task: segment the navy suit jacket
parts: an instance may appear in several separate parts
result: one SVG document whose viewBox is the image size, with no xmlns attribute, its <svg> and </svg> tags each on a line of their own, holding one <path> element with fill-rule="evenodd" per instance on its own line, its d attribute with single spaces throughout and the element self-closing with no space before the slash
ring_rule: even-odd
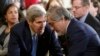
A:
<svg viewBox="0 0 100 56">
<path fill-rule="evenodd" d="M 84 23 L 78 21 L 74 19 L 72 19 L 68 27 L 67 32 L 65 35 L 65 36 L 67 39 L 68 40 L 64 40 L 66 41 L 62 43 L 62 46 L 66 48 L 63 49 L 66 49 L 64 50 L 68 52 L 64 53 L 67 55 L 65 56 L 98 56 L 99 52 L 98 54 L 98 49 L 100 45 L 100 40 L 98 34 L 92 29 L 94 28 L 92 28 L 88 25 Z"/>
<path fill-rule="evenodd" d="M 33 56 L 31 55 L 32 47 L 32 38 L 31 34 L 27 21 L 24 21 L 14 26 L 11 31 L 10 39 L 8 49 L 8 56 Z M 40 36 L 38 36 L 38 40 L 37 49 L 36 56 L 45 56 L 45 53 L 46 55 L 49 49 L 50 54 L 54 56 L 62 56 L 62 52 L 60 48 L 60 46 L 53 33 L 47 25 L 45 28 L 45 29 L 44 33 Z"/>
<path fill-rule="evenodd" d="M 98 34 L 100 38 L 100 21 L 95 17 L 93 17 L 89 12 L 86 18 L 85 23 L 89 24 L 92 28 L 93 27 Z"/>
</svg>

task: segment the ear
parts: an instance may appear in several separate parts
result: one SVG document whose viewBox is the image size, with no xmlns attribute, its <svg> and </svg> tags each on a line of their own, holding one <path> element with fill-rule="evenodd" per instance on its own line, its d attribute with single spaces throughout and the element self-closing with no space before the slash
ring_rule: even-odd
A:
<svg viewBox="0 0 100 56">
<path fill-rule="evenodd" d="M 28 24 L 31 25 L 31 22 L 30 21 L 26 19 Z"/>
</svg>

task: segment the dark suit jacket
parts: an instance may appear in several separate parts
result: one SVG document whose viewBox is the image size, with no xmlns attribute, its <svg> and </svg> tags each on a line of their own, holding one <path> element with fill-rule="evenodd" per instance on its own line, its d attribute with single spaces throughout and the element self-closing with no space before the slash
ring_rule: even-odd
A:
<svg viewBox="0 0 100 56">
<path fill-rule="evenodd" d="M 23 21 L 25 22 L 22 22 L 14 26 L 11 31 L 10 40 L 8 48 L 8 56 L 31 56 L 32 46 L 32 39 L 31 34 L 27 21 Z M 53 33 L 49 28 L 50 27 L 46 26 L 45 31 L 43 34 L 44 35 L 38 36 L 38 40 L 37 49 L 36 56 L 45 56 L 45 55 L 48 51 L 49 49 L 50 54 L 54 56 L 62 56 L 62 52 L 60 48 L 60 46 Z"/>
<path fill-rule="evenodd" d="M 100 21 L 100 14 L 97 14 L 96 18 Z"/>
<path fill-rule="evenodd" d="M 100 36 L 100 22 L 97 18 L 93 17 L 89 12 L 86 18 L 85 23 L 89 24 L 89 25 L 95 29 L 99 36 Z"/>
<path fill-rule="evenodd" d="M 88 25 L 84 23 L 78 21 L 74 19 L 72 19 L 68 27 L 67 32 L 65 35 L 66 39 L 67 38 L 65 42 L 62 43 L 62 46 L 66 48 L 64 48 L 65 50 L 64 49 L 66 56 L 98 56 L 98 49 L 100 45 L 100 40 L 96 32 L 94 32 L 96 31 L 92 29 L 94 28 L 92 28 Z"/>
</svg>

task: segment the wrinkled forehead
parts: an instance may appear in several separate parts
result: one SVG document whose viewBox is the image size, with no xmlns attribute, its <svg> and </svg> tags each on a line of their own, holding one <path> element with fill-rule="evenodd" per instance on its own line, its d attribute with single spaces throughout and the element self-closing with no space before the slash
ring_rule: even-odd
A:
<svg viewBox="0 0 100 56">
<path fill-rule="evenodd" d="M 45 15 L 41 15 L 43 16 L 36 17 L 34 21 L 41 21 L 42 22 L 47 21 L 47 17 L 46 19 Z"/>
</svg>

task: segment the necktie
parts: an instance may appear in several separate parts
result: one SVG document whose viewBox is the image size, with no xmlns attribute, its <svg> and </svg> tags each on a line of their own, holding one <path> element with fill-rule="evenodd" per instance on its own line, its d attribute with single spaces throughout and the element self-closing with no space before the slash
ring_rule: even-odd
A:
<svg viewBox="0 0 100 56">
<path fill-rule="evenodd" d="M 33 35 L 32 40 L 32 56 L 36 56 L 37 44 L 37 39 L 36 35 Z"/>
</svg>

